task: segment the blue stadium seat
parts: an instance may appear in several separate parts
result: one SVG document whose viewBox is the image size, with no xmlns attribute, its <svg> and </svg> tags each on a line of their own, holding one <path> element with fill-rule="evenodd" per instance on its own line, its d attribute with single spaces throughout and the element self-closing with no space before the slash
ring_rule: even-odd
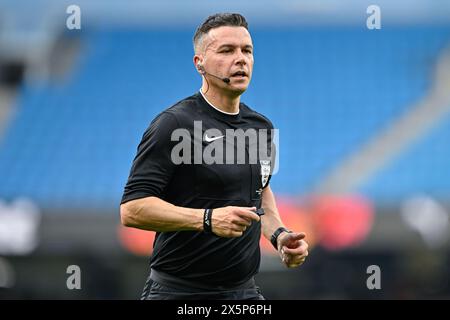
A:
<svg viewBox="0 0 450 320">
<path fill-rule="evenodd" d="M 27 83 L 22 87 L 16 114 L 0 144 L 0 198 L 12 199 L 18 196 L 28 196 L 44 207 L 84 207 L 117 208 L 138 143 L 145 129 L 157 113 L 199 89 L 200 79 L 193 68 L 191 39 L 194 30 L 180 31 L 138 30 L 98 30 L 90 32 L 83 40 L 82 50 L 72 74 L 62 82 L 36 86 Z M 283 30 L 255 29 L 252 33 L 255 45 L 255 69 L 250 89 L 244 95 L 242 101 L 269 117 L 280 131 L 280 172 L 271 180 L 275 192 L 291 195 L 306 193 L 346 156 L 355 150 L 426 94 L 435 60 L 443 47 L 448 43 L 450 29 L 443 27 L 430 28 L 390 29 L 378 31 L 359 30 L 354 28 Z M 392 194 L 423 188 L 450 190 L 450 171 L 446 179 L 421 177 L 391 185 Z M 442 147 L 432 146 L 449 133 L 447 128 L 416 152 L 435 152 L 441 156 Z M 375 197 L 385 190 L 384 182 L 388 176 L 384 175 L 364 190 Z M 404 163 L 409 161 L 409 156 L 389 171 L 389 179 L 395 180 L 397 175 L 409 176 Z M 427 166 L 427 161 L 418 159 L 416 165 Z M 403 166 L 405 171 L 396 171 Z"/>
</svg>

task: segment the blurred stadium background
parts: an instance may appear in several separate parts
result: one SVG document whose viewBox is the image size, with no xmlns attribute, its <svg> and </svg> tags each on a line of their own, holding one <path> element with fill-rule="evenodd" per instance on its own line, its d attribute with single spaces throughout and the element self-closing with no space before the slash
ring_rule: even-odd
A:
<svg viewBox="0 0 450 320">
<path fill-rule="evenodd" d="M 120 227 L 119 202 L 139 140 L 152 118 L 163 109 L 198 90 L 201 81 L 192 64 L 192 37 L 196 27 L 206 16 L 218 12 L 240 12 L 248 18 L 255 47 L 255 69 L 252 83 L 242 100 L 270 118 L 280 131 L 280 172 L 271 180 L 282 216 L 289 227 L 307 232 L 312 249 L 307 263 L 295 270 L 284 269 L 267 241 L 262 240 L 263 259 L 258 281 L 268 299 L 367 299 L 450 298 L 450 2 L 442 0 L 378 1 L 355 0 L 299 1 L 158 1 L 10 1 L 0 1 L 0 298 L 37 299 L 138 299 L 147 273 L 153 233 Z M 66 29 L 66 8 L 73 3 L 81 8 L 81 30 Z M 367 7 L 373 3 L 381 8 L 381 30 L 369 30 L 366 25 Z M 78 265 L 81 269 L 81 290 L 67 290 L 67 266 Z M 369 290 L 366 285 L 370 264 L 381 268 L 381 290 Z"/>
</svg>

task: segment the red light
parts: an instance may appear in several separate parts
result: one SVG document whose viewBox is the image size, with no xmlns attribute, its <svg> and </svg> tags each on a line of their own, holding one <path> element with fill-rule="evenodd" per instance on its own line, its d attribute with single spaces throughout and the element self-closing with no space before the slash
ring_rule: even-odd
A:
<svg viewBox="0 0 450 320">
<path fill-rule="evenodd" d="M 335 250 L 358 245 L 365 240 L 371 229 L 373 222 L 373 209 L 371 204 L 366 200 L 357 196 L 346 196 L 342 197 L 334 196 L 321 196 L 313 199 L 311 208 L 320 240 L 321 245 L 331 250 Z"/>
<path fill-rule="evenodd" d="M 136 255 L 143 256 L 150 256 L 152 252 L 153 248 L 153 243 L 155 235 L 155 232 L 149 231 L 133 228 L 125 227 L 119 224 L 118 230 L 118 234 L 120 242 L 124 248 Z"/>
</svg>

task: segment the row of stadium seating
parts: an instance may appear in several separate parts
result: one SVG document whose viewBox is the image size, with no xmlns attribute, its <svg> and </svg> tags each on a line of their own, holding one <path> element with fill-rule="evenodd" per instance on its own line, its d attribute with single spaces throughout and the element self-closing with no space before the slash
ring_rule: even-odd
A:
<svg viewBox="0 0 450 320">
<path fill-rule="evenodd" d="M 20 90 L 16 113 L 0 141 L 0 197 L 7 200 L 22 196 L 29 197 L 45 207 L 117 207 L 139 140 L 152 118 L 162 110 L 199 89 L 200 79 L 192 64 L 192 31 L 133 30 L 91 30 L 83 33 L 81 50 L 71 74 L 57 83 L 25 83 Z M 428 91 L 436 59 L 449 40 L 450 29 L 446 27 L 399 28 L 375 30 L 339 27 L 335 29 L 314 28 L 287 30 L 252 29 L 255 51 L 255 66 L 252 84 L 241 100 L 269 117 L 280 132 L 280 170 L 272 180 L 272 186 L 276 193 L 295 196 L 308 193 L 332 169 L 387 125 L 405 112 Z M 362 192 L 373 198 L 398 197 L 421 191 L 440 193 L 450 192 L 450 149 L 446 145 L 450 130 L 450 122 L 447 118 L 437 129 L 380 171 L 355 192 Z"/>
</svg>

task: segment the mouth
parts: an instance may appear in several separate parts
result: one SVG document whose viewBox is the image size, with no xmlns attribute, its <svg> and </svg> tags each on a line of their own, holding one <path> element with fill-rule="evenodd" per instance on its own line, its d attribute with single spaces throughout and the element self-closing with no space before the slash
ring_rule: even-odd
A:
<svg viewBox="0 0 450 320">
<path fill-rule="evenodd" d="M 238 78 L 243 78 L 248 77 L 247 73 L 245 71 L 239 70 L 241 71 L 233 72 L 235 73 L 231 74 L 231 77 Z"/>
</svg>

